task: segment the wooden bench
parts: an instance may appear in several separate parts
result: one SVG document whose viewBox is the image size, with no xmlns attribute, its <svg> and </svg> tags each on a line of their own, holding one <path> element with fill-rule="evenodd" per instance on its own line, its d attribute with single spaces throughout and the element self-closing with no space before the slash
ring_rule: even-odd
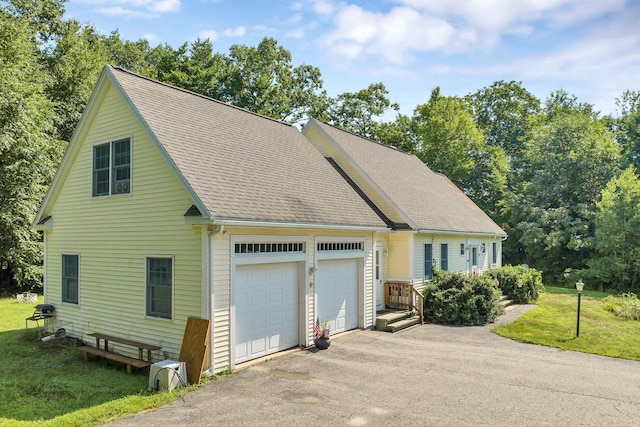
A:
<svg viewBox="0 0 640 427">
<path fill-rule="evenodd" d="M 127 371 L 129 375 L 132 371 L 132 367 L 141 368 L 148 368 L 152 362 L 152 351 L 161 349 L 163 347 L 144 343 L 100 333 L 92 333 L 87 335 L 96 338 L 96 347 L 86 346 L 81 346 L 77 348 L 84 353 L 84 360 L 88 361 L 88 353 L 102 357 L 127 365 Z M 109 342 L 113 342 L 138 348 L 138 359 L 111 352 L 109 350 Z M 100 341 L 104 340 L 104 346 L 101 350 Z M 144 354 L 145 349 L 147 357 L 145 361 Z"/>
</svg>

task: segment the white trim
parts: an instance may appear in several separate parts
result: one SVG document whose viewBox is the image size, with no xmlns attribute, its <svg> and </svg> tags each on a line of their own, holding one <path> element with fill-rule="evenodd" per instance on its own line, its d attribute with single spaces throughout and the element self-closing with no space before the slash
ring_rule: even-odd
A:
<svg viewBox="0 0 640 427">
<path fill-rule="evenodd" d="M 356 259 L 366 259 L 366 237 L 359 236 L 357 237 L 344 237 L 316 236 L 314 243 L 315 260 L 318 261 L 323 260 Z M 353 242 L 362 243 L 364 250 L 342 251 L 317 251 L 317 243 L 327 243 L 329 242 Z"/>
<path fill-rule="evenodd" d="M 342 259 L 360 258 L 365 259 L 366 257 L 366 237 L 362 236 L 349 237 L 343 236 L 338 237 L 324 236 L 316 236 L 314 240 L 314 246 L 315 260 Z M 363 249 L 361 250 L 328 251 L 318 251 L 318 243 L 332 243 L 330 242 L 343 243 L 361 243 Z"/>
<path fill-rule="evenodd" d="M 383 274 L 383 259 L 384 255 L 383 248 L 383 244 L 374 239 L 373 242 L 373 312 L 373 320 L 372 324 L 375 325 L 378 308 L 378 300 L 377 302 L 378 294 L 378 280 L 384 287 Z M 384 310 L 385 306 L 384 301 L 384 294 L 382 297 L 382 309 Z M 376 277 L 376 273 L 378 273 L 378 277 Z"/>
<path fill-rule="evenodd" d="M 209 234 L 209 230 L 206 231 L 209 236 L 208 240 L 209 252 L 208 251 L 210 271 L 209 276 L 209 294 L 206 300 L 209 306 L 210 322 L 210 371 L 214 373 L 215 367 L 215 316 L 214 314 L 215 300 L 215 245 L 216 239 L 213 233 Z"/>
<path fill-rule="evenodd" d="M 319 270 L 323 268 L 318 264 L 321 262 L 327 262 L 343 260 L 356 260 L 357 281 L 356 286 L 357 296 L 356 307 L 357 311 L 356 316 L 356 328 L 364 329 L 364 325 L 366 324 L 366 300 L 365 296 L 366 290 L 366 285 L 365 280 L 366 274 L 365 270 L 366 264 L 366 253 L 359 257 L 356 253 L 351 256 L 338 256 L 327 258 L 316 258 L 316 265 Z M 316 274 L 314 288 L 314 295 L 316 303 L 314 313 L 314 319 L 318 314 L 318 310 L 317 273 Z M 374 311 L 375 309 L 375 301 L 374 303 Z"/>
<path fill-rule="evenodd" d="M 308 336 L 302 340 L 302 334 L 307 334 L 308 324 L 303 322 L 308 321 L 308 315 L 302 316 L 303 305 L 301 303 L 301 297 L 308 301 L 307 285 L 301 281 L 303 276 L 308 283 L 308 277 L 302 270 L 308 270 L 307 265 L 308 263 L 306 258 L 302 260 L 293 260 L 285 256 L 278 257 L 268 257 L 277 261 L 263 262 L 263 258 L 259 258 L 259 262 L 255 262 L 258 257 L 248 257 L 248 260 L 253 260 L 254 262 L 245 262 L 242 258 L 239 263 L 237 259 L 231 258 L 230 279 L 230 305 L 228 337 L 229 337 L 229 362 L 231 370 L 236 368 L 236 358 L 235 354 L 236 344 L 236 331 L 237 327 L 236 314 L 236 296 L 237 288 L 234 284 L 234 278 L 237 265 L 246 265 L 250 266 L 264 264 L 295 264 L 297 271 L 298 303 L 297 302 L 298 314 L 298 347 L 303 341 L 307 347 L 308 341 Z M 240 363 L 250 362 L 251 359 Z M 237 236 L 241 238 L 246 236 Z"/>
<path fill-rule="evenodd" d="M 175 255 L 161 254 L 152 254 L 148 255 L 145 255 L 144 266 L 145 275 L 144 280 L 145 297 L 144 300 L 144 315 L 145 319 L 159 320 L 162 321 L 175 322 Z M 171 318 L 166 318 L 147 314 L 148 296 L 148 258 L 165 259 L 171 259 L 172 273 L 171 298 Z"/>
<path fill-rule="evenodd" d="M 210 261 L 210 246 L 209 242 L 210 238 L 210 234 L 206 227 L 201 227 L 201 283 L 202 287 L 201 310 L 201 319 L 211 319 L 210 294 L 211 296 L 210 280 L 212 268 L 212 264 Z"/>
<path fill-rule="evenodd" d="M 43 231 L 52 230 L 53 228 L 53 216 L 48 219 L 42 224 L 38 223 L 33 225 L 33 228 L 37 231 Z"/>
<path fill-rule="evenodd" d="M 253 235 L 232 235 L 230 239 L 230 245 L 229 250 L 232 267 L 238 264 L 262 264 L 267 263 L 290 262 L 307 261 L 309 256 L 309 236 L 275 236 Z M 296 252 L 278 252 L 256 253 L 243 253 L 239 254 L 235 253 L 235 245 L 245 243 L 263 243 L 267 244 L 274 243 L 301 243 L 304 250 Z"/>
<path fill-rule="evenodd" d="M 386 227 L 364 226 L 338 225 L 332 224 L 310 223 L 297 223 L 281 222 L 259 221 L 229 220 L 222 219 L 218 220 L 212 220 L 211 223 L 229 226 L 256 227 L 290 228 L 326 229 L 337 230 L 364 231 L 390 231 L 390 229 Z"/>
<path fill-rule="evenodd" d="M 235 301 L 236 288 L 234 281 L 236 267 L 240 265 L 252 265 L 282 263 L 298 263 L 298 292 L 299 296 L 298 307 L 298 344 L 305 343 L 305 347 L 309 345 L 308 330 L 308 296 L 310 279 L 308 275 L 309 264 L 309 236 L 284 236 L 262 235 L 231 235 L 229 239 L 229 252 L 230 260 L 229 283 L 230 288 L 229 327 L 228 333 L 229 339 L 229 361 L 231 369 L 236 368 L 235 345 L 236 322 Z M 291 252 L 258 254 L 235 254 L 235 244 L 240 243 L 304 243 L 304 252 Z M 303 306 L 307 311 L 306 315 L 301 312 Z M 303 305 L 300 298 L 304 298 L 307 302 Z"/>
<path fill-rule="evenodd" d="M 48 267 L 48 236 L 47 238 L 48 233 L 45 231 L 43 234 L 43 294 L 44 302 L 48 304 L 48 281 L 47 283 L 48 273 L 47 271 Z"/>
<path fill-rule="evenodd" d="M 498 237 L 502 237 L 506 238 L 508 234 L 486 233 L 482 232 L 460 231 L 446 231 L 440 230 L 422 229 L 418 229 L 417 232 L 423 234 L 451 235 L 470 235 L 477 236 Z"/>
<path fill-rule="evenodd" d="M 301 131 L 305 137 L 308 130 L 311 126 L 315 126 L 317 129 L 338 152 L 365 180 L 396 212 L 399 216 L 403 218 L 408 225 L 413 229 L 417 229 L 417 226 L 409 217 L 375 182 L 346 152 L 333 138 L 329 136 L 314 118 L 310 118 L 306 125 L 305 125 Z"/>
<path fill-rule="evenodd" d="M 133 196 L 133 151 L 134 141 L 133 134 L 129 134 L 123 136 L 112 138 L 102 142 L 96 142 L 91 145 L 91 190 L 90 195 L 92 199 L 98 199 L 108 197 L 129 196 Z M 114 167 L 113 163 L 114 159 L 113 147 L 115 142 L 121 142 L 128 139 L 130 144 L 129 151 L 130 160 L 129 161 L 129 192 L 125 193 L 112 193 L 112 187 L 114 176 Z M 94 195 L 94 184 L 95 172 L 94 168 L 95 164 L 95 147 L 101 146 L 109 144 L 109 194 Z"/>
<path fill-rule="evenodd" d="M 60 254 L 60 291 L 60 300 L 61 304 L 76 307 L 80 307 L 81 296 L 80 292 L 81 286 L 81 272 L 80 265 L 81 267 L 80 258 L 80 252 L 75 251 L 71 252 L 62 251 Z M 62 273 L 64 266 L 63 260 L 64 256 L 77 256 L 78 263 L 77 288 L 78 297 L 76 303 L 71 302 L 67 301 L 63 301 L 63 283 L 64 277 Z"/>
</svg>

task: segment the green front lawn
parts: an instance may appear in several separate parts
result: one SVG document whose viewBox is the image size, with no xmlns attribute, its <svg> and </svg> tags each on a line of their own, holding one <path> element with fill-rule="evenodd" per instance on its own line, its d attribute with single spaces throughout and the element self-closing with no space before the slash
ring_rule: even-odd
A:
<svg viewBox="0 0 640 427">
<path fill-rule="evenodd" d="M 546 292 L 541 294 L 537 302 L 538 307 L 530 311 L 512 323 L 492 329 L 495 333 L 518 341 L 554 347 L 569 350 L 640 361 L 640 322 L 617 317 L 603 307 L 602 299 L 608 295 L 602 292 L 584 291 L 581 302 L 580 337 L 576 339 L 577 307 L 577 295 L 576 290 L 553 287 L 546 287 Z"/>
<path fill-rule="evenodd" d="M 164 392 L 152 393 L 147 391 L 148 373 L 142 369 L 129 376 L 124 365 L 101 360 L 84 363 L 72 340 L 40 342 L 34 323 L 25 332 L 25 318 L 33 314 L 34 304 L 17 303 L 15 298 L 0 300 L 0 426 L 90 426 L 104 423 L 148 409 L 156 408 L 172 401 L 187 392 L 188 388 L 180 388 L 171 393 Z M 42 303 L 41 296 L 38 303 Z"/>
</svg>

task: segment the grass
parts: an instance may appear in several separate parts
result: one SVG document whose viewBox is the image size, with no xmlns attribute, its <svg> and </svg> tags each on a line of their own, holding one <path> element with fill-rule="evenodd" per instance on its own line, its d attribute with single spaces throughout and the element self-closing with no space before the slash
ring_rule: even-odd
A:
<svg viewBox="0 0 640 427">
<path fill-rule="evenodd" d="M 492 329 L 497 334 L 522 342 L 537 344 L 569 350 L 640 361 L 640 322 L 619 317 L 606 310 L 602 301 L 609 293 L 590 291 L 584 291 L 581 301 L 580 336 L 576 339 L 577 305 L 577 294 L 575 290 L 553 287 L 546 287 L 546 292 L 541 294 L 536 307 L 512 323 Z"/>
<path fill-rule="evenodd" d="M 148 373 L 142 369 L 128 376 L 125 366 L 105 360 L 94 360 L 84 364 L 81 353 L 76 350 L 73 340 L 68 339 L 45 342 L 40 341 L 34 324 L 25 331 L 25 318 L 33 313 L 33 304 L 17 303 L 15 299 L 3 298 L 0 302 L 0 388 L 0 426 L 41 426 L 91 426 L 108 422 L 146 410 L 150 410 L 174 401 L 196 386 L 176 389 L 171 393 L 166 392 L 152 393 L 147 391 Z M 37 302 L 42 304 L 42 296 Z"/>
</svg>

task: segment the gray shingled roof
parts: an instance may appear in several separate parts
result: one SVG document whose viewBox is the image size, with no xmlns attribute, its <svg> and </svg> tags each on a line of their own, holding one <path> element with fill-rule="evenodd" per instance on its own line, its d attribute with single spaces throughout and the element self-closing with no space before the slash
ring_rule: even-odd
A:
<svg viewBox="0 0 640 427">
<path fill-rule="evenodd" d="M 368 176 L 399 208 L 419 229 L 429 230 L 507 235 L 504 231 L 454 184 L 446 176 L 432 171 L 417 157 L 355 135 L 318 121 L 312 120 L 312 124 L 319 126 Z"/>
<path fill-rule="evenodd" d="M 215 219 L 281 222 L 309 224 L 328 224 L 350 226 L 385 227 L 385 224 L 295 127 L 183 90 L 158 82 L 118 68 L 108 67 L 110 72 L 192 189 Z"/>
</svg>

